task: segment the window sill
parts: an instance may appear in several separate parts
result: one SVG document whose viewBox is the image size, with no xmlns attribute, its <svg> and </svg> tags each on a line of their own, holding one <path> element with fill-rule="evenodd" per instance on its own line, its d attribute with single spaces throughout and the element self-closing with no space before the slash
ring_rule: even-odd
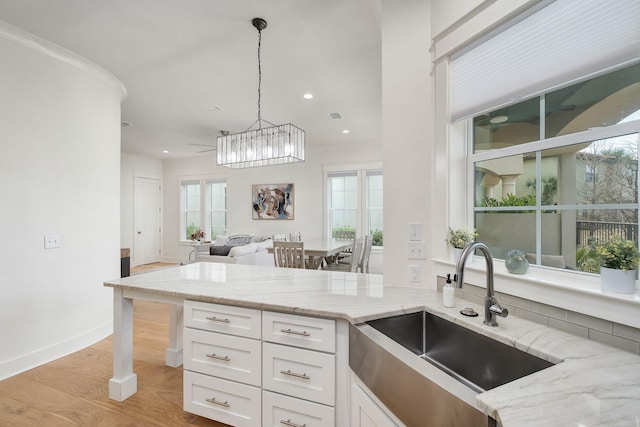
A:
<svg viewBox="0 0 640 427">
<path fill-rule="evenodd" d="M 494 286 L 496 291 L 553 306 L 622 324 L 640 329 L 640 290 L 633 294 L 619 294 L 604 292 L 600 289 L 599 276 L 578 272 L 561 271 L 556 269 L 532 266 L 526 275 L 515 275 L 508 272 L 502 260 L 494 260 Z M 465 282 L 481 287 L 486 288 L 486 266 L 483 258 L 475 255 L 473 263 L 465 268 Z M 436 275 L 445 277 L 454 272 L 455 266 L 450 260 L 438 259 L 433 259 Z"/>
</svg>

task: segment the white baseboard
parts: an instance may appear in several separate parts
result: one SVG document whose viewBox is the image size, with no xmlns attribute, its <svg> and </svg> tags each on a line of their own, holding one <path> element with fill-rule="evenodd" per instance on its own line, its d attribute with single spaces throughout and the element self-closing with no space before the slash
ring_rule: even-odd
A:
<svg viewBox="0 0 640 427">
<path fill-rule="evenodd" d="M 110 320 L 82 334 L 25 355 L 20 356 L 11 360 L 0 362 L 0 380 L 3 380 L 70 354 L 90 346 L 112 334 L 113 330 L 113 321 Z"/>
</svg>

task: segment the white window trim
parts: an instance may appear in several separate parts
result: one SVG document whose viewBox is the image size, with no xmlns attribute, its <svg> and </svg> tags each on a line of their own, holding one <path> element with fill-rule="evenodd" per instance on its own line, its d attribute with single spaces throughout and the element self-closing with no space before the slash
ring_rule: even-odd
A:
<svg viewBox="0 0 640 427">
<path fill-rule="evenodd" d="M 329 223 L 330 219 L 328 213 L 328 186 L 327 181 L 329 174 L 333 173 L 348 172 L 356 172 L 358 183 L 358 189 L 359 193 L 358 202 L 358 211 L 356 231 L 361 234 L 364 230 L 366 220 L 366 201 L 367 195 L 363 188 L 363 183 L 366 178 L 366 170 L 381 170 L 384 177 L 382 162 L 366 162 L 364 163 L 356 163 L 329 165 L 323 165 L 323 193 L 325 196 L 323 200 L 324 223 L 323 236 L 330 236 Z M 382 253 L 384 247 L 378 246 L 372 248 L 372 253 Z"/>
<path fill-rule="evenodd" d="M 494 260 L 494 285 L 496 291 L 514 296 L 634 327 L 640 329 L 640 293 L 629 295 L 602 292 L 598 275 L 536 266 L 531 266 L 526 276 L 509 274 L 502 260 Z M 433 253 L 438 255 L 431 259 L 433 263 L 430 286 L 435 289 L 438 276 L 445 277 L 456 269 L 449 257 L 445 238 L 447 227 L 457 227 L 473 224 L 473 178 L 467 169 L 467 134 L 470 130 L 465 122 L 451 123 L 449 114 L 440 114 L 439 111 L 448 111 L 448 99 L 446 95 L 436 96 L 435 139 L 446 142 L 436 148 L 436 158 L 448 159 L 448 167 L 441 177 L 437 176 L 431 188 L 447 188 L 445 194 L 433 193 L 431 199 L 434 206 L 444 206 L 442 215 L 436 213 L 431 230 Z M 477 257 L 464 276 L 466 282 L 486 289 L 486 268 L 482 258 Z M 448 94 L 450 64 L 447 60 L 438 61 L 435 70 L 435 90 L 437 94 Z M 630 133 L 639 131 L 640 123 L 636 121 L 618 125 L 616 132 L 621 129 L 628 129 Z M 588 131 L 595 139 L 606 136 L 612 129 L 599 128 Z M 506 148 L 502 150 L 519 150 L 522 148 Z M 542 149 L 543 145 L 537 145 L 535 151 Z M 562 138 L 574 138 L 577 136 L 567 135 Z M 506 156 L 510 151 L 502 151 Z M 482 158 L 478 153 L 476 160 Z"/>
<path fill-rule="evenodd" d="M 187 176 L 178 176 L 178 188 L 180 193 L 179 198 L 180 202 L 179 211 L 179 221 L 178 226 L 179 234 L 178 246 L 188 246 L 193 244 L 192 240 L 182 238 L 183 233 L 182 224 L 184 210 L 182 192 L 182 185 L 186 183 L 196 183 L 200 184 L 200 193 L 201 191 L 200 205 L 201 221 L 205 221 L 205 225 L 201 224 L 201 229 L 206 229 L 206 221 L 205 217 L 207 211 L 206 206 L 205 187 L 208 182 L 223 182 L 227 184 L 227 199 L 225 204 L 227 207 L 227 216 L 228 214 L 228 199 L 229 189 L 226 177 L 215 175 L 187 175 Z M 212 236 L 206 236 L 206 238 L 210 238 Z"/>
</svg>

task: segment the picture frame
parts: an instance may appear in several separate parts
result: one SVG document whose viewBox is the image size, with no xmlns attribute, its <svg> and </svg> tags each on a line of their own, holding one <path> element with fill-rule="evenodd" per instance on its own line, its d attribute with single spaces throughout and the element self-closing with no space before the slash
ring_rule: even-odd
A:
<svg viewBox="0 0 640 427">
<path fill-rule="evenodd" d="M 257 220 L 294 220 L 294 183 L 288 183 L 286 184 L 256 184 L 252 185 L 252 219 Z"/>
</svg>

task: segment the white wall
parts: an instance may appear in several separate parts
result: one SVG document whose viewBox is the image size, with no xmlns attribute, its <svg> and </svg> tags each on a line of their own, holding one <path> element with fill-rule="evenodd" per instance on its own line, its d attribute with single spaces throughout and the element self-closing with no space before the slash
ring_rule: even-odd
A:
<svg viewBox="0 0 640 427">
<path fill-rule="evenodd" d="M 431 235 L 431 209 L 435 208 L 427 203 L 430 193 L 433 138 L 432 99 L 433 95 L 429 75 L 431 68 L 429 55 L 430 27 L 430 16 L 429 3 L 411 0 L 383 0 L 382 45 L 382 127 L 384 170 L 384 235 L 385 241 L 384 274 L 386 283 L 408 284 L 409 280 L 409 265 L 419 265 L 422 270 L 422 277 L 428 277 L 431 253 L 427 251 L 425 260 L 409 260 L 407 247 L 409 222 L 421 222 L 423 239 L 428 243 Z"/>
<path fill-rule="evenodd" d="M 2 206 L 0 213 L 0 283 L 2 290 L 0 303 L 0 380 L 92 344 L 112 332 L 112 290 L 102 286 L 103 281 L 119 276 L 119 215 L 120 104 L 125 88 L 105 71 L 72 54 L 0 22 L 0 78 L 2 95 L 0 99 L 0 176 L 2 180 L 0 195 Z M 44 250 L 44 235 L 60 235 L 62 248 Z"/>
<path fill-rule="evenodd" d="M 120 198 L 121 202 L 120 213 L 120 219 L 121 223 L 120 232 L 120 243 L 122 248 L 130 248 L 133 256 L 134 234 L 134 178 L 135 174 L 153 177 L 162 177 L 163 171 L 162 160 L 128 153 L 121 153 L 121 160 L 120 185 Z"/>
<path fill-rule="evenodd" d="M 185 261 L 192 248 L 188 245 L 179 245 L 179 180 L 187 178 L 223 178 L 227 179 L 228 205 L 228 234 L 247 233 L 264 236 L 280 233 L 301 232 L 304 239 L 322 238 L 324 234 L 324 189 L 323 166 L 330 165 L 381 161 L 382 154 L 379 140 L 370 142 L 346 149 L 336 146 L 323 148 L 307 147 L 307 161 L 299 164 L 235 170 L 216 166 L 215 156 L 202 156 L 193 158 L 164 160 L 163 203 L 164 210 L 163 223 L 163 260 L 170 262 Z M 251 185 L 256 184 L 285 183 L 294 182 L 295 219 L 290 221 L 252 220 Z M 381 255 L 372 256 L 370 268 L 372 272 L 381 272 Z"/>
</svg>

